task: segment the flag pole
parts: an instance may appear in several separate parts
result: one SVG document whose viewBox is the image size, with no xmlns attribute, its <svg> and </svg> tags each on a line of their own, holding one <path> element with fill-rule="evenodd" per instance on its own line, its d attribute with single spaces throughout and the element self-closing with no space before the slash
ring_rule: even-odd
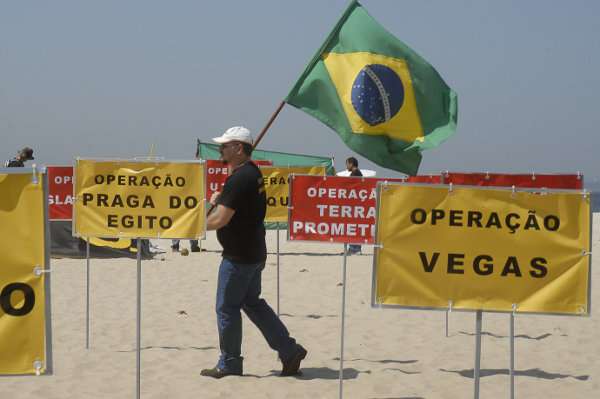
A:
<svg viewBox="0 0 600 399">
<path fill-rule="evenodd" d="M 278 115 L 285 104 L 285 101 L 281 101 L 275 112 L 274 112 L 265 126 L 262 130 L 257 138 L 254 143 L 253 148 L 256 148 L 263 137 L 272 124 L 275 119 Z"/>
</svg>

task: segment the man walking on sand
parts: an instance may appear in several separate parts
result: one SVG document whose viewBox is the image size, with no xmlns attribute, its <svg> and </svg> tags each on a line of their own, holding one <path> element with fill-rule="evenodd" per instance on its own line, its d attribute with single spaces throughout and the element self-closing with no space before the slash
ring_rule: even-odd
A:
<svg viewBox="0 0 600 399">
<path fill-rule="evenodd" d="M 243 127 L 232 127 L 221 136 L 212 140 L 220 144 L 221 158 L 230 165 L 231 173 L 227 179 L 221 193 L 215 193 L 210 200 L 215 212 L 210 213 L 207 220 L 207 230 L 217 230 L 217 238 L 223 249 L 218 277 L 216 305 L 217 321 L 221 354 L 216 366 L 210 369 L 203 369 L 200 375 L 216 378 L 243 374 L 243 358 L 241 354 L 242 332 L 241 309 L 259 329 L 272 349 L 278 352 L 282 365 L 281 376 L 289 376 L 298 374 L 301 362 L 308 352 L 291 337 L 286 327 L 265 300 L 261 296 L 261 276 L 266 260 L 266 248 L 264 222 L 266 211 L 266 196 L 262 174 L 257 166 L 250 160 L 253 140 L 249 130 Z"/>
</svg>

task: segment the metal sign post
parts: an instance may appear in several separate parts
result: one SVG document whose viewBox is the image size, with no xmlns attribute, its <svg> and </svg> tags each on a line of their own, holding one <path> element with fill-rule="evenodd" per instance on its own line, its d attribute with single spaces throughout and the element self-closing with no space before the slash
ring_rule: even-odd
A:
<svg viewBox="0 0 600 399">
<path fill-rule="evenodd" d="M 140 397 L 141 369 L 141 239 L 137 238 L 137 308 L 136 343 L 136 363 L 137 367 L 136 380 L 136 398 L 139 399 Z"/>
<path fill-rule="evenodd" d="M 91 238 L 87 237 L 86 242 L 86 349 L 89 349 L 90 335 L 90 239 Z"/>
<path fill-rule="evenodd" d="M 445 319 L 446 323 L 445 328 L 445 336 L 448 337 L 449 335 L 449 315 L 452 311 L 453 304 L 453 300 L 449 300 L 448 303 L 448 307 L 445 313 Z"/>
<path fill-rule="evenodd" d="M 475 356 L 474 379 L 474 398 L 479 399 L 479 393 L 480 371 L 481 349 L 481 343 L 482 321 L 482 311 L 477 309 L 476 314 L 476 335 Z"/>
<path fill-rule="evenodd" d="M 276 230 L 277 238 L 276 242 L 277 248 L 277 281 L 277 314 L 279 317 L 280 313 L 280 245 L 279 222 L 276 222 Z"/>
<path fill-rule="evenodd" d="M 341 336 L 340 359 L 339 382 L 339 399 L 343 398 L 343 371 L 344 349 L 345 322 L 345 308 L 346 286 L 347 282 L 346 275 L 347 253 L 347 245 L 345 242 L 344 246 L 343 263 L 343 270 L 342 293 L 342 306 L 341 329 Z"/>
<path fill-rule="evenodd" d="M 45 374 L 48 375 L 53 375 L 53 357 L 52 344 L 53 340 L 52 336 L 51 285 L 51 253 L 49 213 L 48 199 L 49 195 L 49 186 L 47 169 L 42 168 L 43 177 L 42 181 L 44 196 L 44 249 L 45 253 L 44 258 L 44 268 L 46 272 L 44 280 L 45 300 L 46 318 L 45 327 L 46 345 Z M 34 166 L 34 171 L 36 170 Z"/>
<path fill-rule="evenodd" d="M 509 366 L 510 384 L 510 399 L 514 399 L 514 337 L 514 313 L 510 313 L 510 362 Z"/>
</svg>

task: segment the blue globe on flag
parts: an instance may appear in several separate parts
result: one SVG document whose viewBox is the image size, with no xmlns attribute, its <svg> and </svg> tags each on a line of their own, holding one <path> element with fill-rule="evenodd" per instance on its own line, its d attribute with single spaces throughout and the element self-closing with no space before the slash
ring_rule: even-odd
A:
<svg viewBox="0 0 600 399">
<path fill-rule="evenodd" d="M 388 121 L 396 115 L 402 106 L 404 101 L 404 87 L 402 81 L 395 71 L 385 65 L 377 64 L 371 64 L 362 68 L 353 82 L 351 94 L 351 101 L 354 109 L 361 118 L 372 127 Z"/>
</svg>

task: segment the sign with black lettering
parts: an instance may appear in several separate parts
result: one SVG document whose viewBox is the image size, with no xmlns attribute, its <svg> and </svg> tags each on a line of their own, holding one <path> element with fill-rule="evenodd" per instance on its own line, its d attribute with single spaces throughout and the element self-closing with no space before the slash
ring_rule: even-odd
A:
<svg viewBox="0 0 600 399">
<path fill-rule="evenodd" d="M 32 175 L 32 171 L 24 171 L 21 167 L 19 172 L 0 173 L 0 365 L 0 374 L 31 374 L 46 371 L 46 347 L 46 294 L 46 278 L 44 273 L 37 273 L 34 271 L 50 268 L 47 264 L 45 228 L 45 211 L 47 195 L 45 175 L 41 174 Z"/>
<path fill-rule="evenodd" d="M 75 184 L 74 233 L 83 237 L 173 238 L 198 238 L 204 236 L 205 226 L 205 170 L 203 161 L 168 162 L 130 161 L 103 161 L 78 159 L 75 168 Z"/>
<path fill-rule="evenodd" d="M 267 222 L 287 222 L 288 218 L 289 192 L 290 176 L 293 174 L 302 174 L 324 176 L 326 173 L 326 168 L 323 166 L 286 167 L 280 166 L 261 166 L 260 168 L 263 175 L 267 199 L 267 210 L 265 220 Z"/>
<path fill-rule="evenodd" d="M 384 184 L 378 185 L 378 202 L 373 303 L 409 307 L 446 308 L 450 305 L 456 309 L 568 314 L 589 315 L 590 228 L 591 218 L 589 193 L 546 191 L 542 193 L 487 188 Z"/>
</svg>

